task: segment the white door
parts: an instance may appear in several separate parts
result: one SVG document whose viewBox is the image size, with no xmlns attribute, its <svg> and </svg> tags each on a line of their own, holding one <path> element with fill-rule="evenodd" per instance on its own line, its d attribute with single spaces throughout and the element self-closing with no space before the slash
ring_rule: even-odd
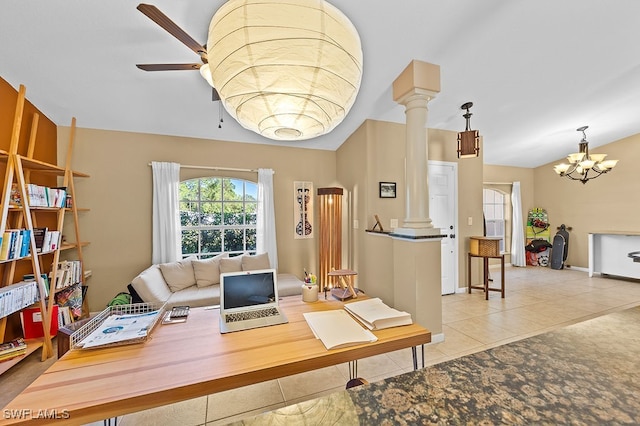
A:
<svg viewBox="0 0 640 426">
<path fill-rule="evenodd" d="M 442 295 L 455 293 L 458 286 L 458 253 L 456 236 L 457 218 L 457 163 L 429 161 L 428 166 L 429 210 L 430 217 L 435 228 L 440 228 L 442 234 L 447 236 L 441 242 Z"/>
</svg>

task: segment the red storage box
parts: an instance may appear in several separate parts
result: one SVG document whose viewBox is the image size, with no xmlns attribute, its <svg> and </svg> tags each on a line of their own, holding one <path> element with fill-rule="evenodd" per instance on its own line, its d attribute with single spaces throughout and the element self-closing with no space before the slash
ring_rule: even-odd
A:
<svg viewBox="0 0 640 426">
<path fill-rule="evenodd" d="M 23 333 L 23 338 L 28 339 L 39 338 L 44 337 L 41 312 L 40 308 L 27 308 L 20 311 Z M 58 306 L 54 304 L 51 319 L 50 334 L 53 338 L 57 333 L 58 329 Z"/>
</svg>

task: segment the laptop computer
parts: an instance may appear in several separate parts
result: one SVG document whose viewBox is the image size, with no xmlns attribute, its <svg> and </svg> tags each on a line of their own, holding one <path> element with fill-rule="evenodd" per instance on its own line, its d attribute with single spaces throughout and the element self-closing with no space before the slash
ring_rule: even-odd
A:
<svg viewBox="0 0 640 426">
<path fill-rule="evenodd" d="M 278 303 L 277 276 L 275 269 L 260 270 L 226 273 L 220 274 L 220 333 L 225 333 L 261 327 L 279 324 L 288 323 L 287 317 L 281 312 Z"/>
</svg>

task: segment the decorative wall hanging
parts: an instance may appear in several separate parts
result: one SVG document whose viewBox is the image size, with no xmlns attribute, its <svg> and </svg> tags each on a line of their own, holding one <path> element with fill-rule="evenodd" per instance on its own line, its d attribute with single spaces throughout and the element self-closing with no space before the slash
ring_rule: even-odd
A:
<svg viewBox="0 0 640 426">
<path fill-rule="evenodd" d="M 294 204 L 294 238 L 299 239 L 314 238 L 313 219 L 313 182 L 294 181 Z"/>
</svg>

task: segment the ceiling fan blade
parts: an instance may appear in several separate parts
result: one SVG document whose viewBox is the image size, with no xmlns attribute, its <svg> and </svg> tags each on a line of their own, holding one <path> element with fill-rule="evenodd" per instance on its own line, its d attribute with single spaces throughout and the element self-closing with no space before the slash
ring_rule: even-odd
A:
<svg viewBox="0 0 640 426">
<path fill-rule="evenodd" d="M 141 3 L 136 8 L 180 41 L 200 56 L 206 55 L 206 48 L 195 40 L 170 19 L 155 6 Z"/>
<path fill-rule="evenodd" d="M 192 63 L 190 64 L 137 64 L 136 66 L 140 69 L 147 71 L 161 71 L 184 70 L 198 70 L 202 64 Z"/>
</svg>

